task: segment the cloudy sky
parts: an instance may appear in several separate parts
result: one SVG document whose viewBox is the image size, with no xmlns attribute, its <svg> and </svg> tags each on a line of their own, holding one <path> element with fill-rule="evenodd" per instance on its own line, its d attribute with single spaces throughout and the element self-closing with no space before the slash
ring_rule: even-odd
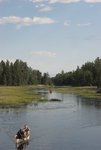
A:
<svg viewBox="0 0 101 150">
<path fill-rule="evenodd" d="M 42 72 L 48 72 L 52 77 L 57 73 L 61 72 L 62 69 L 67 72 L 70 71 L 75 70 L 77 66 L 81 66 L 83 64 L 88 61 L 94 61 L 97 57 L 101 57 L 101 0 L 0 0 L 0 60 L 8 60 L 14 62 L 17 58 L 27 62 L 28 66 L 30 66 L 34 69 L 38 69 Z"/>
</svg>

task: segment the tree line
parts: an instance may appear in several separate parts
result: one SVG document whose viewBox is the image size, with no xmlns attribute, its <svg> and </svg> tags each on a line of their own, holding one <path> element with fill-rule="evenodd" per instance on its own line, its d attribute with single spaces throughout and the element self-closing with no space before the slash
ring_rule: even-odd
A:
<svg viewBox="0 0 101 150">
<path fill-rule="evenodd" d="M 58 86 L 70 86 L 68 85 L 73 86 L 88 86 L 92 85 L 93 86 L 97 86 L 98 88 L 101 87 L 101 60 L 99 57 L 95 59 L 94 62 L 87 62 L 80 67 L 78 65 L 75 71 L 66 72 L 62 71 L 61 72 L 61 73 L 56 74 L 56 76 L 52 78 L 54 84 Z"/>
<path fill-rule="evenodd" d="M 42 74 L 39 70 L 35 70 L 30 67 L 28 67 L 27 63 L 22 61 L 22 60 L 17 59 L 14 63 L 10 62 L 7 60 L 6 62 L 2 60 L 0 63 L 0 85 L 14 85 L 12 86 L 21 85 L 25 85 L 40 84 L 50 84 L 50 78 L 48 73 L 46 73 Z"/>
<path fill-rule="evenodd" d="M 15 85 L 13 86 L 20 85 L 25 85 L 40 84 L 44 84 L 49 85 L 53 84 L 57 86 L 93 86 L 97 86 L 99 89 L 101 86 L 101 57 L 100 59 L 99 57 L 95 59 L 94 62 L 87 62 L 80 67 L 78 65 L 75 71 L 71 71 L 67 72 L 61 71 L 62 72 L 55 75 L 57 76 L 50 78 L 50 77 L 48 73 L 44 73 L 42 74 L 39 70 L 33 69 L 27 65 L 27 63 L 22 61 L 22 60 L 17 59 L 14 63 L 7 60 L 6 62 L 2 60 L 0 63 L 0 85 Z"/>
</svg>

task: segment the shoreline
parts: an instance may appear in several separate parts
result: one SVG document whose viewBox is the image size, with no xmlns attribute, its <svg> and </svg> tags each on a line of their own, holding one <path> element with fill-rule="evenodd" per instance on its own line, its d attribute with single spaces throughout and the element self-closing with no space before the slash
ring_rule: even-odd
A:
<svg viewBox="0 0 101 150">
<path fill-rule="evenodd" d="M 97 87 L 95 86 L 86 86 L 82 87 L 84 86 L 80 87 L 73 87 L 67 86 L 69 87 L 61 87 L 57 88 L 59 87 L 54 87 L 54 91 L 55 91 L 68 94 L 73 94 L 84 98 L 93 99 L 101 100 L 101 93 L 96 93 L 96 91 Z"/>
</svg>

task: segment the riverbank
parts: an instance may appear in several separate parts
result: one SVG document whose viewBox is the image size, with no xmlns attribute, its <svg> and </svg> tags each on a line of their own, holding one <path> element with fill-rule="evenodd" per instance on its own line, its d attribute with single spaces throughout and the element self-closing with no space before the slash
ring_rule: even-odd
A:
<svg viewBox="0 0 101 150">
<path fill-rule="evenodd" d="M 58 87 L 54 88 L 55 91 L 65 93 L 74 94 L 78 96 L 80 96 L 85 98 L 94 99 L 99 99 L 100 101 L 101 97 L 101 94 L 100 93 L 96 93 L 96 87 L 95 86 L 91 86 L 79 87 L 71 87 L 67 86 L 69 87 Z"/>
<path fill-rule="evenodd" d="M 22 106 L 28 104 L 29 104 L 33 101 L 37 101 L 41 99 L 41 96 L 34 91 L 35 88 L 36 90 L 36 86 L 0 86 L 0 107 L 6 106 L 7 107 L 17 107 Z"/>
<path fill-rule="evenodd" d="M 96 87 L 91 86 L 87 87 L 53 87 L 53 88 L 46 86 L 0 86 L 0 107 L 21 107 L 25 105 L 29 104 L 35 101 L 35 102 L 38 101 L 44 101 L 44 99 L 42 99 L 40 94 L 36 93 L 35 90 L 40 89 L 41 89 L 45 88 L 46 90 L 59 92 L 71 94 L 75 94 L 75 95 L 91 99 L 97 99 L 101 100 L 101 95 L 100 93 L 96 93 Z"/>
</svg>

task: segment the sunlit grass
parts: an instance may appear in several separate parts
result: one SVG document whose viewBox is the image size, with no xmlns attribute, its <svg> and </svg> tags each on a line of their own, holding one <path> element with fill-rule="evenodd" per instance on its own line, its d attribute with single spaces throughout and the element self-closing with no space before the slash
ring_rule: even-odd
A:
<svg viewBox="0 0 101 150">
<path fill-rule="evenodd" d="M 6 105 L 7 106 L 15 106 L 15 107 L 28 104 L 32 102 L 32 101 L 36 101 L 40 100 L 40 95 L 38 95 L 38 94 L 34 92 L 35 87 L 33 86 L 12 86 L 14 87 L 10 86 L 1 86 L 0 89 L 0 106 Z"/>
</svg>

